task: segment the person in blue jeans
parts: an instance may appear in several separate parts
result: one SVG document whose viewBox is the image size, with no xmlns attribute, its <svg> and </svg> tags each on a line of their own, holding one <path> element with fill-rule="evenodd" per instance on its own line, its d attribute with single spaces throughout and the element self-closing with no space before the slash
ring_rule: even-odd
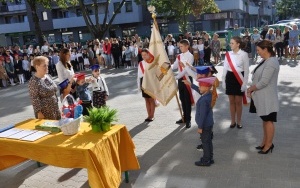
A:
<svg viewBox="0 0 300 188">
<path fill-rule="evenodd" d="M 213 113 L 211 105 L 212 98 L 212 94 L 210 90 L 216 78 L 214 77 L 209 77 L 205 78 L 201 78 L 197 80 L 199 83 L 199 89 L 201 96 L 197 102 L 196 105 L 196 109 L 195 120 L 198 126 L 198 133 L 201 134 L 201 139 L 203 147 L 203 157 L 200 158 L 200 160 L 195 162 L 196 167 L 197 166 L 209 166 L 214 163 L 213 156 L 212 133 L 213 126 L 214 124 Z"/>
</svg>

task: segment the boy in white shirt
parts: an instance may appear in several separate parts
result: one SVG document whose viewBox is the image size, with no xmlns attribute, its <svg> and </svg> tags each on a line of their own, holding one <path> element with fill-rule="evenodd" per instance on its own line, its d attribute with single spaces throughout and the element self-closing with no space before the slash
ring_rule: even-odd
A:
<svg viewBox="0 0 300 188">
<path fill-rule="evenodd" d="M 172 41 L 169 41 L 168 44 L 168 48 L 167 46 L 168 52 L 168 56 L 171 64 L 175 63 L 174 62 L 175 57 L 174 54 L 175 47 L 174 46 L 172 43 Z"/>
</svg>

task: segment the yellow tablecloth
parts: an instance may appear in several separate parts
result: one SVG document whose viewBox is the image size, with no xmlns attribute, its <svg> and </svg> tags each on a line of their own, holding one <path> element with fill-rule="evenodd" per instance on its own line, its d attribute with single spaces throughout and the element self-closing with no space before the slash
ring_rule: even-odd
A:
<svg viewBox="0 0 300 188">
<path fill-rule="evenodd" d="M 35 160 L 47 164 L 60 167 L 71 168 L 87 168 L 88 173 L 89 183 L 92 188 L 113 188 L 118 187 L 121 181 L 121 172 L 129 170 L 136 170 L 140 168 L 139 164 L 134 152 L 134 144 L 125 126 L 123 125 L 118 125 L 112 126 L 111 130 L 105 133 L 95 133 L 91 131 L 91 128 L 88 123 L 81 123 L 80 130 L 78 134 L 71 136 L 66 136 L 61 133 L 50 134 L 34 142 L 30 142 L 4 138 L 0 138 L 0 170 L 2 170 L 29 159 Z M 31 119 L 17 124 L 17 128 L 30 129 L 34 129 L 36 125 L 38 125 L 44 122 L 44 120 Z"/>
</svg>

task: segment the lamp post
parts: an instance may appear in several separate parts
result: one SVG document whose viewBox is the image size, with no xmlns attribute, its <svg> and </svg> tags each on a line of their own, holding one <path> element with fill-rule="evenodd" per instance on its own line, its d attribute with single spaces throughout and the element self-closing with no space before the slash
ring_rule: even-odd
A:
<svg viewBox="0 0 300 188">
<path fill-rule="evenodd" d="M 260 14 L 261 10 L 261 3 L 263 2 L 259 1 L 258 4 L 258 29 L 260 26 L 261 21 L 260 23 L 261 16 Z"/>
<path fill-rule="evenodd" d="M 273 2 L 272 7 L 272 24 L 276 23 L 275 22 L 275 12 L 274 14 L 275 10 L 274 7 L 275 9 L 275 4 Z"/>
</svg>

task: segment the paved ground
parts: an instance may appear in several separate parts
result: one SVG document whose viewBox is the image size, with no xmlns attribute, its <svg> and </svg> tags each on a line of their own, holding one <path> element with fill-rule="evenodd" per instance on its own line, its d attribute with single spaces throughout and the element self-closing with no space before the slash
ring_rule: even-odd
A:
<svg viewBox="0 0 300 188">
<path fill-rule="evenodd" d="M 176 101 L 174 98 L 167 107 L 157 107 L 155 120 L 148 124 L 143 122 L 146 116 L 144 101 L 136 87 L 136 69 L 128 70 L 104 70 L 111 95 L 108 104 L 119 111 L 119 123 L 125 124 L 129 130 L 136 146 L 136 151 L 141 167 L 140 171 L 131 171 L 129 184 L 122 182 L 120 188 L 161 188 L 165 187 L 172 188 L 216 188 L 220 187 L 231 188 L 237 187 L 274 188 L 300 188 L 300 138 L 299 119 L 300 95 L 300 80 L 299 76 L 300 68 L 296 62 L 283 61 L 281 66 L 279 81 L 280 111 L 276 125 L 276 134 L 274 140 L 275 148 L 271 154 L 265 155 L 258 155 L 254 147 L 259 144 L 262 136 L 261 121 L 257 116 L 248 113 L 248 106 L 243 109 L 243 129 L 229 129 L 230 120 L 227 97 L 223 94 L 223 89 L 219 87 L 219 98 L 214 110 L 215 125 L 214 130 L 214 154 L 215 164 L 210 167 L 194 167 L 194 162 L 199 159 L 202 153 L 194 148 L 200 143 L 194 119 L 190 130 L 174 123 L 180 116 Z M 0 188 L 33 187 L 57 188 L 62 187 L 79 187 L 84 188 L 88 187 L 86 169 L 67 169 L 44 165 L 38 169 L 34 161 L 29 161 L 22 164 L 0 172 Z M 27 85 L 20 85 L 0 90 L 0 124 L 16 123 L 25 119 L 34 117 L 28 95 Z M 221 80 L 221 66 L 217 66 L 219 79 Z M 253 70 L 254 64 L 250 68 Z"/>
</svg>

